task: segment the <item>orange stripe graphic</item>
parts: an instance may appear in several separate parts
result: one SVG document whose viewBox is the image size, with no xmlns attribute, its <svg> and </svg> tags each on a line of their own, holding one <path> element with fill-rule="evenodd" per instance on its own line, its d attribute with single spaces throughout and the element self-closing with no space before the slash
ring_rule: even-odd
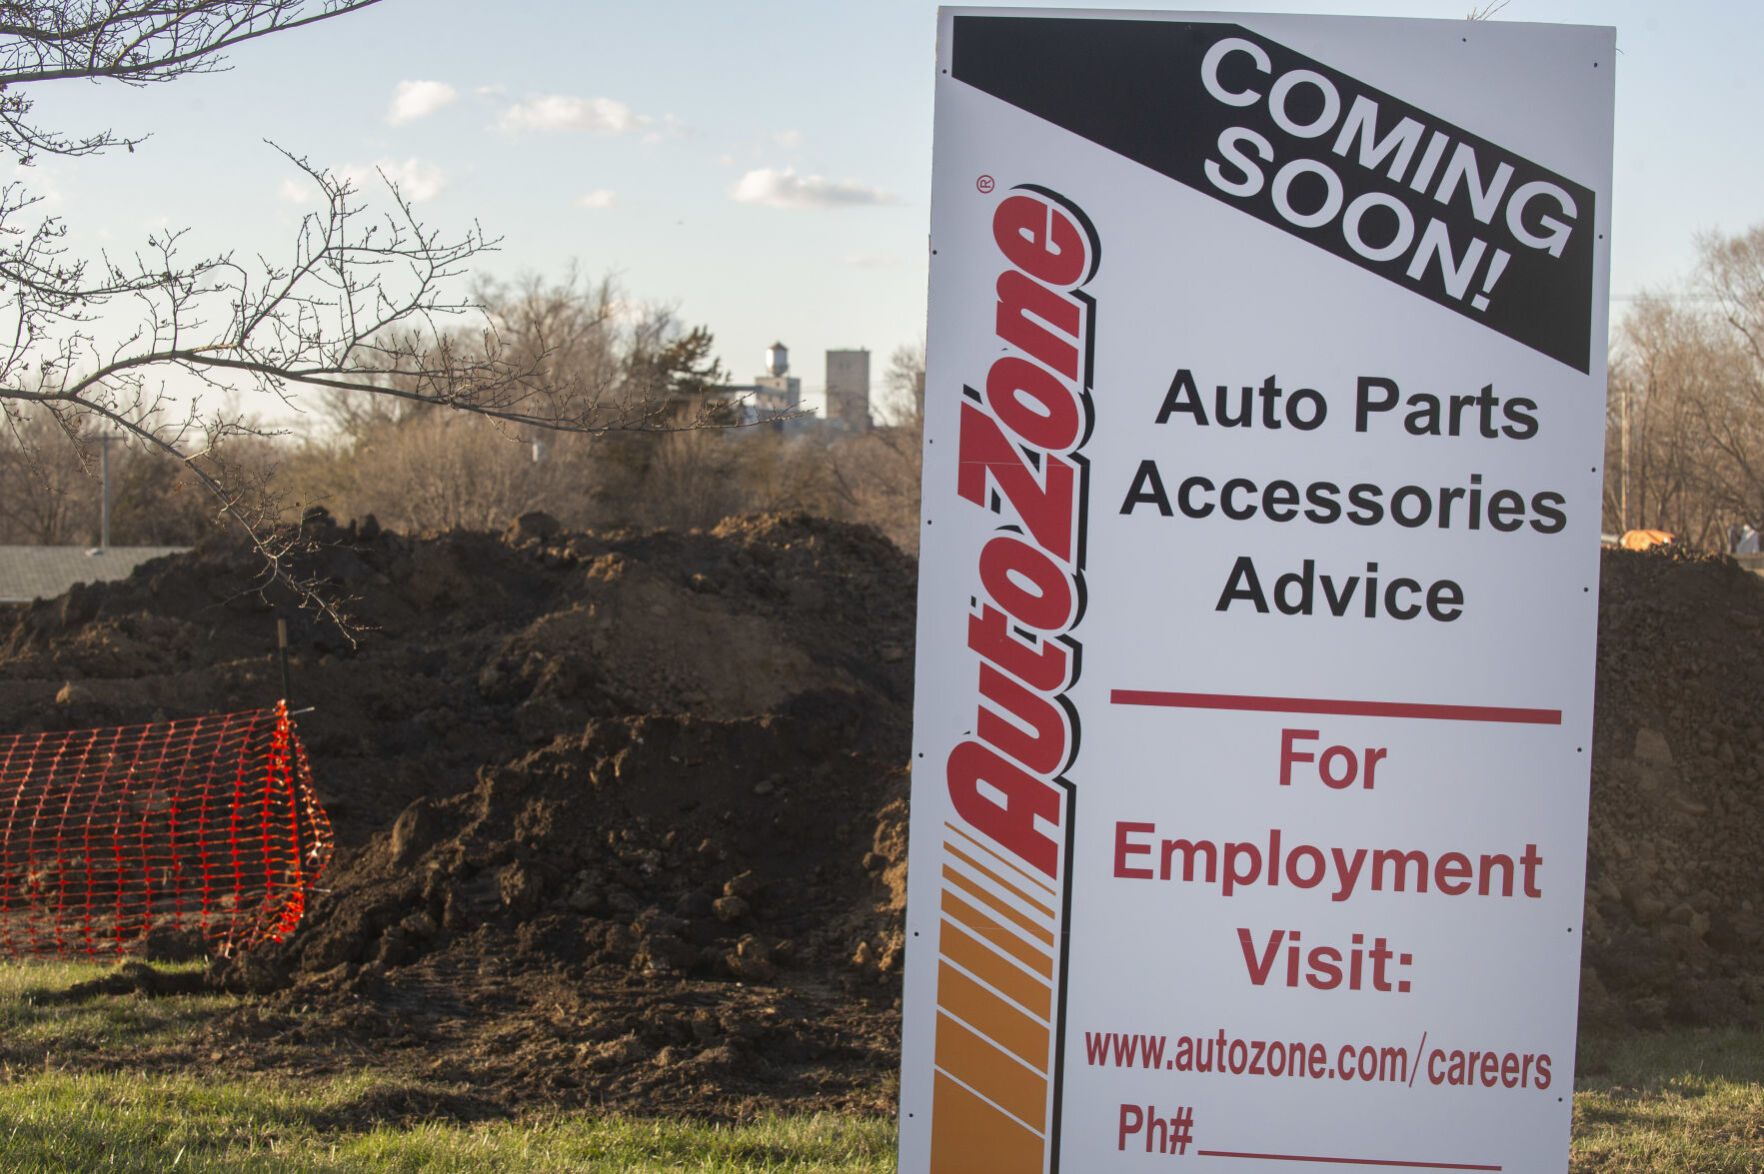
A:
<svg viewBox="0 0 1764 1174">
<path fill-rule="evenodd" d="M 1042 1171 L 1045 1163 L 1045 1139 L 939 1072 L 934 1075 L 930 1174 L 1002 1174 L 1006 1172 Z"/>
<path fill-rule="evenodd" d="M 946 845 L 946 849 L 954 856 L 975 871 L 985 876 L 1043 916 L 1050 920 L 1054 917 L 1054 910 L 1038 901 L 998 874 L 967 855 L 952 845 Z"/>
<path fill-rule="evenodd" d="M 1021 1005 L 1044 1021 L 1052 1019 L 1051 990 L 1045 985 L 949 922 L 943 922 L 940 933 L 940 955 L 964 969 Z"/>
<path fill-rule="evenodd" d="M 994 1045 L 948 1017 L 940 1014 L 937 1031 L 937 1067 L 1025 1123 L 1041 1126 L 1047 1110 L 1047 1081 L 1045 1077 L 1024 1067 Z"/>
<path fill-rule="evenodd" d="M 1031 1017 L 946 963 L 939 963 L 939 1006 L 953 1014 L 1039 1071 L 1046 1072 L 1049 1066 L 1050 1048 L 1050 1033 L 1047 1025 Z"/>
<path fill-rule="evenodd" d="M 1052 898 L 1058 896 L 1058 892 L 1053 888 L 1000 855 L 963 830 L 946 821 L 944 827 L 959 836 L 980 852 L 991 858 Z M 946 842 L 946 848 L 953 850 L 953 845 Z"/>
<path fill-rule="evenodd" d="M 983 888 L 967 877 L 946 865 L 943 870 L 944 880 L 953 884 L 1023 928 L 1034 938 L 1050 948 L 1054 945 L 1054 935 L 1023 913 L 1011 907 L 1001 899 Z"/>
<path fill-rule="evenodd" d="M 1048 1168 L 1055 1070 L 1054 1037 L 1057 912 L 1004 873 L 1034 880 L 956 828 L 965 845 L 945 841 L 938 947 L 937 1014 L 934 1037 L 934 1082 L 930 1170 L 937 1174 L 1043 1174 Z"/>
<path fill-rule="evenodd" d="M 942 896 L 942 912 L 948 917 L 971 929 L 1051 982 L 1053 975 L 1053 962 L 1051 958 L 1028 943 L 1008 928 L 961 899 L 945 890 Z"/>
</svg>

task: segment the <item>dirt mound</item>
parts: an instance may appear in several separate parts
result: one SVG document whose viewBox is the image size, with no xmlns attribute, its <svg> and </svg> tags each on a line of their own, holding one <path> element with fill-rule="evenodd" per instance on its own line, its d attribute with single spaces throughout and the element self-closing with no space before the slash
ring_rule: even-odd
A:
<svg viewBox="0 0 1764 1174">
<path fill-rule="evenodd" d="M 480 1115 L 535 1105 L 599 1104 L 724 1116 L 780 1106 L 886 1110 L 897 1055 L 914 583 L 912 563 L 872 531 L 803 517 L 732 519 L 711 532 L 566 533 L 538 514 L 497 535 L 457 533 L 413 539 L 313 516 L 305 527 L 319 545 L 295 569 L 345 595 L 359 626 L 353 643 L 260 581 L 250 552 L 223 546 L 147 565 L 125 582 L 92 586 L 0 615 L 0 698 L 14 730 L 70 728 L 261 706 L 279 694 L 274 620 L 292 623 L 294 705 L 315 707 L 299 720 L 341 849 L 306 920 L 287 941 L 217 966 L 215 980 L 261 996 L 211 1029 L 180 1063 L 325 1071 L 369 1064 L 411 1076 L 422 1100 L 385 1113 Z M 1583 1012 L 1592 1027 L 1748 1022 L 1764 994 L 1764 928 L 1751 890 L 1764 858 L 1764 582 L 1724 561 L 1610 551 L 1604 561 Z"/>
<path fill-rule="evenodd" d="M 0 695 L 19 728 L 53 729 L 174 717 L 265 703 L 280 691 L 272 650 L 276 618 L 291 622 L 293 704 L 316 707 L 299 721 L 341 849 L 303 924 L 287 942 L 228 962 L 218 980 L 265 996 L 249 1023 L 218 1031 L 214 1062 L 258 1063 L 296 1044 L 343 1056 L 365 1046 L 374 1063 L 465 1086 L 492 1105 L 626 1102 L 722 1115 L 767 1105 L 876 1108 L 896 1057 L 914 581 L 912 563 L 872 531 L 798 516 L 730 520 L 709 533 L 562 533 L 544 516 L 527 516 L 502 535 L 454 533 L 416 540 L 314 516 L 306 528 L 319 545 L 295 570 L 344 594 L 359 627 L 352 644 L 276 590 L 260 590 L 250 552 L 222 547 L 148 565 L 129 581 L 93 586 L 19 610 L 0 629 Z"/>
<path fill-rule="evenodd" d="M 1606 551 L 1603 565 L 1582 999 L 1582 1025 L 1756 1024 L 1751 1007 L 1764 1003 L 1764 926 L 1757 879 L 1764 871 L 1764 580 L 1724 558 L 1685 557 L 1664 548 L 1657 552 Z"/>
<path fill-rule="evenodd" d="M 579 1098 L 726 1113 L 752 1098 L 874 1108 L 880 1076 L 896 1064 L 897 1002 L 889 982 L 900 966 L 904 771 L 861 750 L 876 734 L 873 715 L 849 692 L 798 694 L 781 714 L 723 720 L 670 715 L 599 719 L 505 765 L 486 768 L 472 791 L 444 799 L 420 798 L 356 855 L 293 938 L 236 960 L 223 974 L 229 984 L 271 993 L 276 1004 L 348 1008 L 366 1001 L 397 1012 L 460 1006 L 463 991 L 490 999 L 469 1012 L 497 1025 L 496 1038 L 465 1046 L 458 1074 L 514 1100 Z M 564 1012 L 526 1031 L 513 1028 L 534 1006 Z"/>
</svg>

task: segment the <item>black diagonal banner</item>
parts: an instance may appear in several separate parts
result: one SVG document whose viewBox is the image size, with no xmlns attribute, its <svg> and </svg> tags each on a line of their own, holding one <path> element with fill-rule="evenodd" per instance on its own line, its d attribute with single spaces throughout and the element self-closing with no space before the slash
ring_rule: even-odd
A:
<svg viewBox="0 0 1764 1174">
<path fill-rule="evenodd" d="M 953 77 L 1351 262 L 1580 371 L 1590 370 L 1595 204 L 1592 191 L 1479 136 L 1240 26 L 1122 19 L 961 16 L 954 19 Z"/>
</svg>

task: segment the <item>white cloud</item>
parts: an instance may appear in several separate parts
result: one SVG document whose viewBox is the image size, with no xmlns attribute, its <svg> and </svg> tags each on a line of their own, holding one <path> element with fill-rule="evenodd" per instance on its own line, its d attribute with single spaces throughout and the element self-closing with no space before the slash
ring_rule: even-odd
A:
<svg viewBox="0 0 1764 1174">
<path fill-rule="evenodd" d="M 799 176 L 793 168 L 778 169 L 760 168 L 749 171 L 726 190 L 730 200 L 741 203 L 753 203 L 794 210 L 816 210 L 895 203 L 897 197 L 881 189 L 865 186 L 853 181 L 834 181 L 818 175 Z"/>
<path fill-rule="evenodd" d="M 616 203 L 616 193 L 609 189 L 600 189 L 581 196 L 576 202 L 577 206 L 589 209 L 604 209 L 613 207 Z"/>
<path fill-rule="evenodd" d="M 61 205 L 63 198 L 54 168 L 40 163 L 27 166 L 15 163 L 12 168 L 9 182 L 21 185 L 25 195 L 37 199 L 42 207 L 51 208 Z"/>
<path fill-rule="evenodd" d="M 372 172 L 376 170 L 397 186 L 405 198 L 414 204 L 437 198 L 446 187 L 448 176 L 439 166 L 413 158 L 400 161 L 380 160 L 373 169 L 363 169 L 365 173 L 358 180 L 358 186 L 366 190 L 372 180 L 379 178 Z"/>
<path fill-rule="evenodd" d="M 382 159 L 371 165 L 351 164 L 334 169 L 335 178 L 348 183 L 367 200 L 371 201 L 383 195 L 386 180 L 396 184 L 403 197 L 411 203 L 420 203 L 437 198 L 446 188 L 449 178 L 439 166 L 412 157 L 401 161 Z M 304 205 L 318 205 L 323 194 L 315 183 L 286 177 L 280 181 L 279 195 L 284 201 Z"/>
<path fill-rule="evenodd" d="M 505 108 L 497 127 L 503 134 L 516 135 L 526 132 L 548 132 L 576 130 L 615 134 L 625 133 L 646 125 L 653 120 L 635 114 L 627 104 L 606 98 L 583 99 L 564 95 L 542 95 Z"/>
<path fill-rule="evenodd" d="M 722 153 L 714 157 L 713 161 L 716 165 L 727 167 L 734 166 L 736 161 L 732 155 L 726 153 Z"/>
<path fill-rule="evenodd" d="M 385 121 L 395 126 L 418 120 L 436 112 L 455 100 L 457 93 L 453 86 L 441 82 L 421 80 L 405 80 L 398 83 Z"/>
<path fill-rule="evenodd" d="M 798 130 L 792 129 L 772 134 L 771 139 L 776 145 L 787 150 L 796 150 L 801 148 L 805 141 L 803 134 Z"/>
</svg>

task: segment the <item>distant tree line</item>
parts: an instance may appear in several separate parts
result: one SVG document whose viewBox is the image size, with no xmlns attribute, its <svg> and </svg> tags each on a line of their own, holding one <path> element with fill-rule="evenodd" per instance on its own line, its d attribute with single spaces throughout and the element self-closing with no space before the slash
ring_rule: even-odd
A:
<svg viewBox="0 0 1764 1174">
<path fill-rule="evenodd" d="M 883 374 L 877 427 L 861 433 L 734 426 L 709 330 L 684 326 L 669 309 L 632 306 L 611 282 L 570 277 L 483 284 L 475 291 L 495 330 L 498 361 L 524 372 L 525 410 L 513 418 L 453 410 L 426 380 L 434 369 L 472 364 L 474 338 L 460 335 L 404 346 L 409 369 L 375 373 L 375 390 L 330 390 L 297 433 L 258 424 L 222 430 L 185 461 L 126 436 L 111 443 L 111 541 L 123 545 L 191 545 L 219 523 L 215 471 L 290 522 L 310 506 L 323 506 L 340 519 L 374 517 L 384 526 L 407 532 L 496 528 L 529 510 L 545 510 L 569 527 L 708 527 L 734 513 L 799 511 L 875 525 L 906 549 L 917 551 L 924 384 L 923 343 L 896 349 Z M 1648 293 L 1628 304 L 1611 344 L 1602 527 L 1608 532 L 1662 528 L 1701 549 L 1726 549 L 1734 526 L 1764 527 L 1764 224 L 1737 235 L 1700 238 L 1696 268 L 1676 291 Z M 101 416 L 16 408 L 0 436 L 0 543 L 91 544 L 99 527 L 98 439 L 109 431 Z M 565 416 L 589 426 L 561 433 L 533 422 Z"/>
<path fill-rule="evenodd" d="M 552 284 L 535 277 L 513 284 L 483 283 L 475 292 L 494 328 L 499 361 L 527 373 L 528 410 L 518 419 L 455 410 L 418 385 L 425 369 L 471 362 L 476 339 L 452 335 L 435 344 L 460 352 L 438 359 L 412 346 L 410 368 L 381 373 L 375 391 L 337 389 L 324 393 L 297 432 L 260 420 L 230 431 L 195 459 L 225 466 L 229 483 L 243 486 L 290 522 L 315 505 L 341 520 L 374 516 L 383 527 L 414 533 L 452 529 L 499 529 L 524 512 L 543 509 L 568 527 L 709 527 L 733 513 L 799 511 L 875 525 L 908 549 L 916 549 L 924 364 L 922 344 L 898 348 L 885 370 L 876 428 L 850 432 L 737 424 L 707 328 L 684 326 L 670 310 L 629 304 L 613 283 L 570 276 Z M 98 419 L 26 410 L 0 436 L 0 543 L 95 544 L 99 516 Z M 124 436 L 111 444 L 111 542 L 121 545 L 192 545 L 223 520 L 210 488 L 179 461 Z M 532 422 L 532 414 L 588 422 L 587 429 L 556 431 Z M 425 394 L 398 395 L 407 381 Z"/>
<path fill-rule="evenodd" d="M 1731 527 L 1747 525 L 1764 530 L 1764 224 L 1737 235 L 1711 234 L 1700 239 L 1697 266 L 1679 291 L 1644 295 L 1631 304 L 1613 338 L 1609 383 L 1603 523 L 1607 532 L 1661 528 L 1704 550 L 1726 550 Z"/>
</svg>

